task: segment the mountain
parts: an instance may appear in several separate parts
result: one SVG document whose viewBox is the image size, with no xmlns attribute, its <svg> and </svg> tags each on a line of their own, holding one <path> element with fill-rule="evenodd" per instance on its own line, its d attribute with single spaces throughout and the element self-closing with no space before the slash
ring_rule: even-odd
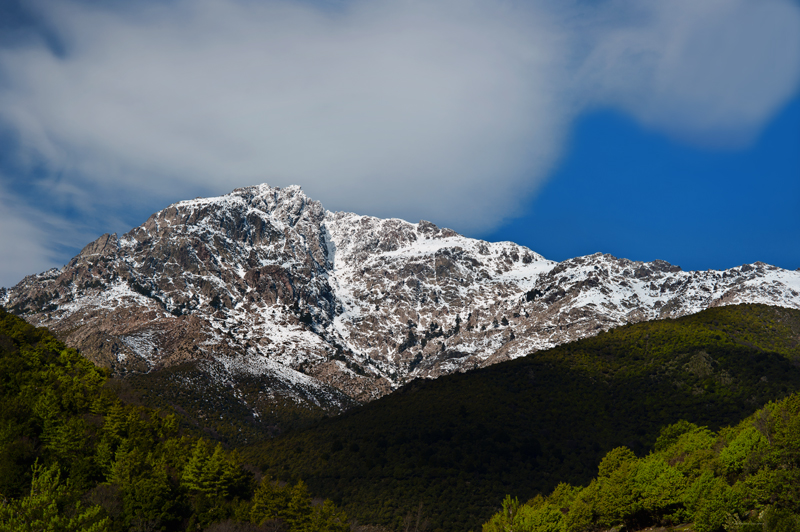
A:
<svg viewBox="0 0 800 532">
<path fill-rule="evenodd" d="M 289 486 L 265 479 L 257 484 L 250 467 L 242 463 L 237 453 L 180 430 L 175 416 L 122 402 L 109 385 L 107 373 L 52 336 L 45 328 L 36 328 L 0 308 L 0 495 L 0 529 L 4 532 L 32 531 L 89 532 L 170 531 L 296 531 L 340 532 L 351 531 L 347 518 L 328 501 L 317 506 L 302 481 Z"/>
<path fill-rule="evenodd" d="M 282 189 L 261 185 L 239 189 L 220 197 L 182 201 L 152 215 L 145 223 L 121 236 L 106 234 L 88 245 L 64 267 L 27 277 L 11 289 L 0 291 L 0 303 L 33 324 L 49 328 L 95 363 L 110 369 L 114 375 L 159 381 L 157 399 L 190 412 L 198 424 L 232 414 L 254 425 L 273 423 L 277 404 L 325 415 L 381 397 L 417 378 L 432 378 L 494 364 L 631 323 L 688 315 L 710 307 L 752 302 L 800 309 L 800 274 L 758 262 L 726 270 L 686 272 L 663 261 L 635 262 L 597 253 L 556 263 L 518 244 L 470 239 L 426 221 L 415 223 L 326 210 L 295 186 Z M 229 412 L 214 411 L 217 396 L 235 398 Z"/>
<path fill-rule="evenodd" d="M 357 520 L 402 530 L 403 518 L 420 507 L 432 530 L 455 531 L 479 530 L 509 493 L 522 501 L 551 492 L 561 482 L 584 486 L 596 475 L 604 454 L 624 445 L 641 457 L 653 450 L 662 427 L 684 420 L 715 430 L 738 423 L 768 402 L 800 392 L 800 310 L 760 305 L 738 305 L 713 308 L 689 316 L 626 325 L 598 335 L 469 372 L 444 376 L 433 380 L 418 379 L 391 394 L 309 427 L 258 443 L 242 450 L 244 456 L 274 478 L 306 480 L 313 492 L 332 498 Z M 750 488 L 756 493 L 765 486 L 757 484 Z M 574 530 L 593 530 L 589 525 Z"/>
</svg>

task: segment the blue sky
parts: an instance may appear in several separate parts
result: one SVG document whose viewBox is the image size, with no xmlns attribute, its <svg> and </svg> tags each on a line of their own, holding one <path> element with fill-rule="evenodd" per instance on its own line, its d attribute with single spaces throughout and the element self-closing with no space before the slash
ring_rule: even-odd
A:
<svg viewBox="0 0 800 532">
<path fill-rule="evenodd" d="M 147 0 L 135 3 L 86 0 L 7 0 L 0 7 L 0 286 L 11 286 L 27 274 L 63 265 L 84 245 L 104 232 L 125 232 L 171 202 L 264 182 L 278 186 L 297 184 L 327 208 L 416 221 L 423 218 L 473 237 L 517 241 L 554 260 L 601 251 L 636 260 L 663 259 L 687 269 L 721 269 L 759 260 L 794 270 L 800 265 L 800 4 L 794 0 L 593 0 L 499 0 L 263 0 Z"/>
<path fill-rule="evenodd" d="M 692 270 L 721 269 L 761 261 L 788 269 L 800 269 L 800 97 L 795 96 L 767 125 L 751 144 L 733 149 L 699 147 L 644 128 L 629 117 L 610 110 L 589 113 L 576 120 L 566 155 L 539 192 L 528 202 L 525 215 L 510 221 L 485 237 L 494 240 L 511 240 L 531 247 L 554 261 L 597 252 L 643 261 L 662 259 Z"/>
</svg>

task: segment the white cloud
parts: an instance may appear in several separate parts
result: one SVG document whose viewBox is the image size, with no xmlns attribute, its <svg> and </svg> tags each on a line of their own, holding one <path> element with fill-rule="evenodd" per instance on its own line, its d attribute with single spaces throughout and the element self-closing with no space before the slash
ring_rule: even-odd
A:
<svg viewBox="0 0 800 532">
<path fill-rule="evenodd" d="M 116 10 L 67 1 L 43 0 L 37 5 L 65 49 L 57 56 L 41 41 L 0 49 L 0 123 L 19 136 L 22 156 L 44 162 L 51 172 L 135 199 L 138 190 L 165 197 L 187 197 L 200 190 L 222 194 L 237 186 L 266 182 L 280 186 L 296 183 L 330 209 L 434 221 L 467 232 L 487 230 L 515 212 L 521 202 L 541 185 L 558 159 L 571 120 L 585 108 L 615 105 L 651 126 L 689 140 L 722 145 L 745 141 L 754 135 L 797 88 L 800 69 L 800 16 L 796 5 L 783 0 L 673 0 L 608 0 L 589 7 L 583 2 L 484 0 L 355 0 L 327 12 L 304 3 L 286 1 L 180 0 Z M 84 208 L 114 199 L 87 196 L 82 199 Z"/>
<path fill-rule="evenodd" d="M 631 113 L 644 123 L 690 141 L 723 146 L 749 142 L 773 114 L 797 89 L 800 78 L 800 10 L 791 2 L 739 0 L 670 0 L 672 1 L 616 2 L 617 24 L 601 24 L 599 38 L 579 70 L 579 82 L 592 103 L 616 105 Z"/>
<path fill-rule="evenodd" d="M 53 235 L 48 233 L 55 229 L 49 223 L 45 224 L 41 223 L 41 214 L 19 205 L 15 198 L 0 186 L 0 246 L 0 287 L 10 287 L 14 285 L 27 275 L 45 270 L 53 266 L 56 260 L 52 247 L 48 243 Z"/>
</svg>

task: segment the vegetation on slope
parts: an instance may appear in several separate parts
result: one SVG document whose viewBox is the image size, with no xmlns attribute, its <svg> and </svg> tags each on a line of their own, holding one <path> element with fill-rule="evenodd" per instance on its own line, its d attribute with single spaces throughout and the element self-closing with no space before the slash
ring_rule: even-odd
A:
<svg viewBox="0 0 800 532">
<path fill-rule="evenodd" d="M 244 468 L 238 454 L 179 431 L 175 417 L 142 407 L 124 404 L 107 385 L 107 374 L 43 329 L 37 329 L 0 308 L 0 531 L 87 530 L 92 532 L 142 530 L 284 530 L 288 532 L 341 531 L 349 529 L 346 516 L 329 501 L 315 507 L 303 481 L 284 486 L 265 477 L 257 486 L 253 474 Z"/>
<path fill-rule="evenodd" d="M 327 495 L 362 521 L 403 528 L 403 517 L 421 509 L 434 530 L 475 530 L 499 509 L 496 505 L 507 492 L 525 499 L 554 490 L 559 481 L 588 486 L 603 456 L 619 456 L 628 474 L 650 471 L 634 457 L 654 447 L 663 453 L 687 434 L 710 434 L 690 423 L 711 428 L 736 424 L 767 401 L 784 397 L 800 389 L 800 312 L 757 305 L 717 308 L 678 320 L 637 324 L 480 371 L 429 381 L 417 381 L 390 396 L 309 428 L 240 451 L 269 475 L 257 485 L 258 471 L 247 471 L 239 456 L 182 428 L 176 417 L 122 402 L 117 394 L 129 391 L 55 338 L 0 310 L 0 512 L 0 529 L 119 530 L 347 530 L 345 515 L 330 502 L 313 507 L 309 492 Z M 718 433 L 709 467 L 701 464 L 698 477 L 724 479 L 730 489 L 746 495 L 744 487 L 796 486 L 796 477 L 779 477 L 789 466 L 766 467 L 745 455 L 738 470 L 719 469 L 724 450 L 747 433 L 743 447 L 761 452 L 756 434 L 739 427 Z M 587 528 L 621 522 L 631 525 L 692 519 L 704 527 L 695 507 L 676 508 L 670 503 L 648 515 L 632 502 L 633 514 L 598 506 Z M 768 497 L 733 507 L 738 519 L 759 519 L 745 511 L 766 509 L 762 518 L 785 524 L 793 507 Z M 674 442 L 658 429 L 685 418 L 688 431 L 673 429 Z M 671 459 L 663 459 L 689 479 L 693 473 Z M 769 469 L 778 476 L 766 478 L 752 468 Z M 559 489 L 575 495 L 582 490 L 563 484 Z M 291 484 L 276 483 L 269 478 L 289 479 Z M 551 494 L 542 504 L 562 496 Z M 632 450 L 611 452 L 623 445 Z M 199 413 L 185 412 L 187 420 Z"/>
<path fill-rule="evenodd" d="M 277 435 L 289 429 L 305 428 L 326 417 L 341 412 L 339 408 L 318 406 L 308 401 L 300 405 L 290 396 L 283 394 L 273 378 L 239 375 L 235 384 L 215 382 L 214 378 L 195 361 L 165 368 L 158 368 L 148 373 L 130 373 L 123 377 L 112 379 L 111 386 L 133 401 L 148 407 L 174 412 L 181 428 L 233 447 L 249 444 Z M 253 407 L 261 414 L 257 417 L 253 415 Z M 353 401 L 346 406 L 355 406 L 357 402 Z"/>
<path fill-rule="evenodd" d="M 738 423 L 761 405 L 800 390 L 800 311 L 759 305 L 714 308 L 685 318 L 635 324 L 485 369 L 428 381 L 417 381 L 384 398 L 325 421 L 310 430 L 297 431 L 241 451 L 267 473 L 286 479 L 306 478 L 312 490 L 332 498 L 361 521 L 401 528 L 402 517 L 422 505 L 433 530 L 477 530 L 497 509 L 496 503 L 508 492 L 525 499 L 553 490 L 560 480 L 579 485 L 591 481 L 604 454 L 623 444 L 641 456 L 656 443 L 660 428 L 682 419 L 712 429 Z"/>
<path fill-rule="evenodd" d="M 662 429 L 653 452 L 639 459 L 626 447 L 618 447 L 606 454 L 599 466 L 597 476 L 585 487 L 575 487 L 562 482 L 546 497 L 538 495 L 524 504 L 508 495 L 503 502 L 502 509 L 483 526 L 483 532 L 575 532 L 603 529 L 624 525 L 627 530 L 635 530 L 650 526 L 689 523 L 696 532 L 713 532 L 724 528 L 731 532 L 756 526 L 768 532 L 795 532 L 800 530 L 800 394 L 795 394 L 783 400 L 771 403 L 734 427 L 725 428 L 715 433 L 684 420 Z"/>
</svg>

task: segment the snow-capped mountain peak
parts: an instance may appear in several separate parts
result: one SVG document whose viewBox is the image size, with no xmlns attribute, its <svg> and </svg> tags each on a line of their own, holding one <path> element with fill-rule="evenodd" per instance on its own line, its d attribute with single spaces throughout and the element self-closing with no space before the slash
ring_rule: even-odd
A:
<svg viewBox="0 0 800 532">
<path fill-rule="evenodd" d="M 422 220 L 418 223 L 328 211 L 296 186 L 281 188 L 260 185 L 237 189 L 224 196 L 181 201 L 153 214 L 145 223 L 123 235 L 104 235 L 88 245 L 63 268 L 33 275 L 1 294 L 3 304 L 37 325 L 51 327 L 91 359 L 119 373 L 146 372 L 191 361 L 199 364 L 218 380 L 235 386 L 237 375 L 267 376 L 296 401 L 330 405 L 369 400 L 387 393 L 411 379 L 469 370 L 591 335 L 626 323 L 691 314 L 712 306 L 739 303 L 762 303 L 800 308 L 800 273 L 758 263 L 720 271 L 686 272 L 663 261 L 636 262 L 597 253 L 556 263 L 517 243 L 474 240 Z"/>
</svg>

